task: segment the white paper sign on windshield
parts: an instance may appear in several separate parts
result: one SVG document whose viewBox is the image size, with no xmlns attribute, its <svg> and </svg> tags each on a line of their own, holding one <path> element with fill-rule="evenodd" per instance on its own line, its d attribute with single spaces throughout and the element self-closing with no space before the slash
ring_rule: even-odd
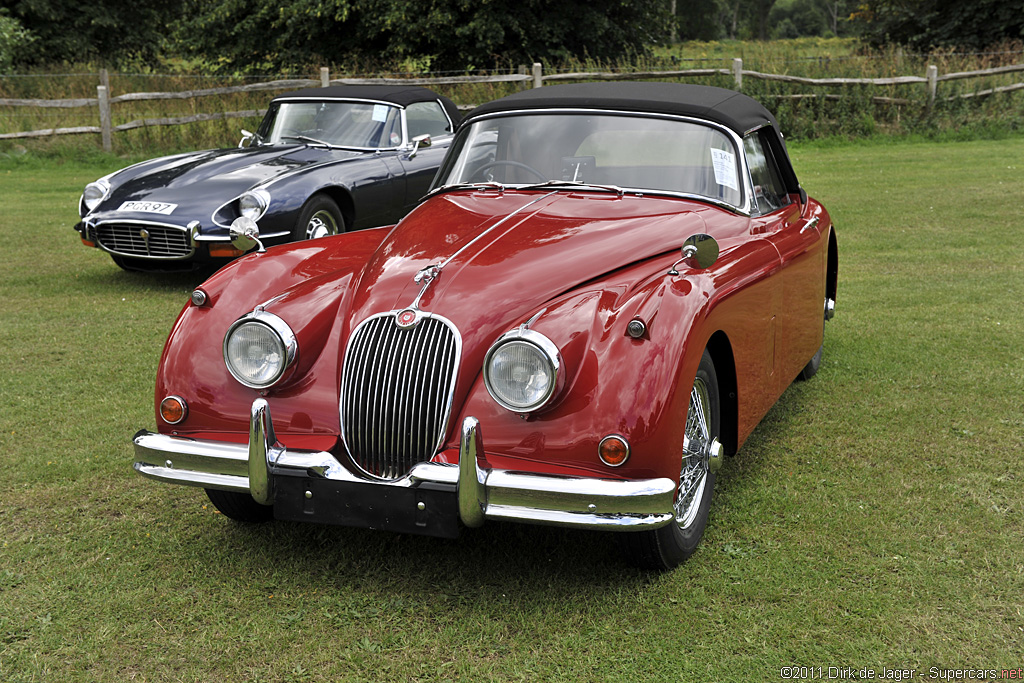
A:
<svg viewBox="0 0 1024 683">
<path fill-rule="evenodd" d="M 385 122 L 387 119 L 389 106 L 388 108 L 386 105 L 374 105 L 372 116 L 372 120 L 378 122 Z"/>
<path fill-rule="evenodd" d="M 711 148 L 711 153 L 715 178 L 718 184 L 739 191 L 735 160 L 735 156 L 728 151 Z"/>
</svg>

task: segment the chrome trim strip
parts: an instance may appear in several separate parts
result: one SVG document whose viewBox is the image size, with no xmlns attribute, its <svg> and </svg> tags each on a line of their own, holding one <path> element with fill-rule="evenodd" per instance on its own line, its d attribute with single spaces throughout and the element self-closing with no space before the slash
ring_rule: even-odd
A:
<svg viewBox="0 0 1024 683">
<path fill-rule="evenodd" d="M 264 204 L 263 209 L 255 220 L 257 222 L 265 216 L 269 210 L 270 205 L 272 201 L 272 197 L 262 184 L 258 184 L 252 188 L 244 191 L 222 204 L 213 211 L 210 218 L 211 222 L 217 226 L 225 229 L 230 228 L 230 224 L 225 224 L 218 221 L 216 217 L 220 212 L 231 204 L 238 201 L 244 196 L 250 194 L 257 195 L 263 200 Z"/>
<path fill-rule="evenodd" d="M 133 439 L 136 461 L 133 467 L 139 474 L 162 482 L 236 491 L 251 491 L 250 482 L 263 476 L 262 469 L 300 471 L 311 477 L 375 486 L 408 488 L 428 484 L 457 485 L 459 517 L 467 527 L 480 526 L 487 519 L 617 531 L 632 531 L 660 527 L 674 520 L 673 502 L 677 483 L 667 478 L 626 480 L 548 475 L 482 468 L 478 460 L 484 449 L 479 421 L 471 417 L 463 421 L 460 438 L 460 465 L 427 462 L 417 464 L 404 477 L 391 481 L 371 480 L 354 475 L 328 452 L 290 451 L 274 440 L 269 406 L 258 398 L 251 410 L 253 442 L 248 445 L 186 438 L 140 431 Z M 266 494 L 258 486 L 256 495 L 273 500 L 269 483 Z"/>
</svg>

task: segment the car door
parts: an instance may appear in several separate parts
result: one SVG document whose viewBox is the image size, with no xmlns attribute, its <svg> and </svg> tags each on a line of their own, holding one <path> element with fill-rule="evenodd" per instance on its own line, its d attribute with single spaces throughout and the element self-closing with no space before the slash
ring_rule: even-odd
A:
<svg viewBox="0 0 1024 683">
<path fill-rule="evenodd" d="M 754 217 L 752 221 L 752 232 L 763 235 L 778 251 L 781 264 L 781 306 L 778 312 L 776 358 L 778 389 L 783 390 L 797 375 L 822 343 L 824 287 L 822 251 L 823 247 L 816 221 L 805 218 L 802 213 L 802 205 L 796 196 L 787 192 L 771 147 L 764 135 L 770 128 L 748 134 L 744 139 L 744 150 L 753 188 Z"/>
<path fill-rule="evenodd" d="M 407 155 L 400 156 L 406 179 L 405 188 L 406 192 L 405 211 L 410 211 L 427 192 L 439 166 L 452 140 L 454 126 L 438 101 L 411 103 L 406 109 L 407 139 L 411 141 L 422 135 L 429 135 L 431 140 L 430 147 L 420 147 L 415 155 L 411 158 Z"/>
</svg>

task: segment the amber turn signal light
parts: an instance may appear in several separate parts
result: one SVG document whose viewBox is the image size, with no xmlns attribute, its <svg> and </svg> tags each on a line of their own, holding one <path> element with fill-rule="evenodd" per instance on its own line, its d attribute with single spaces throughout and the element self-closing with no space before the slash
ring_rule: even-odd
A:
<svg viewBox="0 0 1024 683">
<path fill-rule="evenodd" d="M 236 248 L 230 244 L 210 244 L 209 251 L 211 257 L 217 257 L 234 258 L 242 255 L 244 252 Z"/>
<path fill-rule="evenodd" d="M 609 435 L 602 439 L 599 445 L 599 457 L 607 466 L 616 467 L 623 465 L 628 460 L 630 453 L 630 448 L 624 437 L 617 435 Z"/>
<path fill-rule="evenodd" d="M 187 404 L 181 397 L 175 396 L 168 396 L 161 402 L 159 411 L 162 419 L 169 424 L 177 424 L 184 420 L 188 412 Z"/>
</svg>

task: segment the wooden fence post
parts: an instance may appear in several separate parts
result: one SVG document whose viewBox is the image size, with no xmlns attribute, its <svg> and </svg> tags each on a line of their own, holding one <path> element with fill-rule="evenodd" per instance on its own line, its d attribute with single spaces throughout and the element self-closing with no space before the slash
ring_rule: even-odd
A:
<svg viewBox="0 0 1024 683">
<path fill-rule="evenodd" d="M 98 102 L 103 151 L 107 152 L 112 151 L 111 126 L 111 116 L 109 99 L 107 86 L 97 86 Z"/>
<path fill-rule="evenodd" d="M 519 76 L 525 76 L 529 74 L 528 69 L 526 65 L 519 65 L 517 72 Z M 529 82 L 524 79 L 524 80 L 520 82 L 518 88 L 520 91 L 524 90 L 528 88 L 527 83 Z"/>
<path fill-rule="evenodd" d="M 534 63 L 532 68 L 533 82 L 533 88 L 539 88 L 543 86 L 542 77 L 542 67 L 541 63 Z"/>
<path fill-rule="evenodd" d="M 327 67 L 320 67 L 320 73 L 321 87 L 329 87 L 330 83 L 329 68 Z"/>
<path fill-rule="evenodd" d="M 110 93 L 109 71 L 105 68 L 100 68 L 100 85 L 105 86 Z"/>
<path fill-rule="evenodd" d="M 742 90 L 742 77 L 743 63 L 741 58 L 733 58 L 733 74 L 737 90 Z"/>
<path fill-rule="evenodd" d="M 926 72 L 926 76 L 928 84 L 929 95 L 928 104 L 928 111 L 930 112 L 934 105 L 937 89 L 937 67 L 933 65 L 929 65 Z"/>
</svg>

